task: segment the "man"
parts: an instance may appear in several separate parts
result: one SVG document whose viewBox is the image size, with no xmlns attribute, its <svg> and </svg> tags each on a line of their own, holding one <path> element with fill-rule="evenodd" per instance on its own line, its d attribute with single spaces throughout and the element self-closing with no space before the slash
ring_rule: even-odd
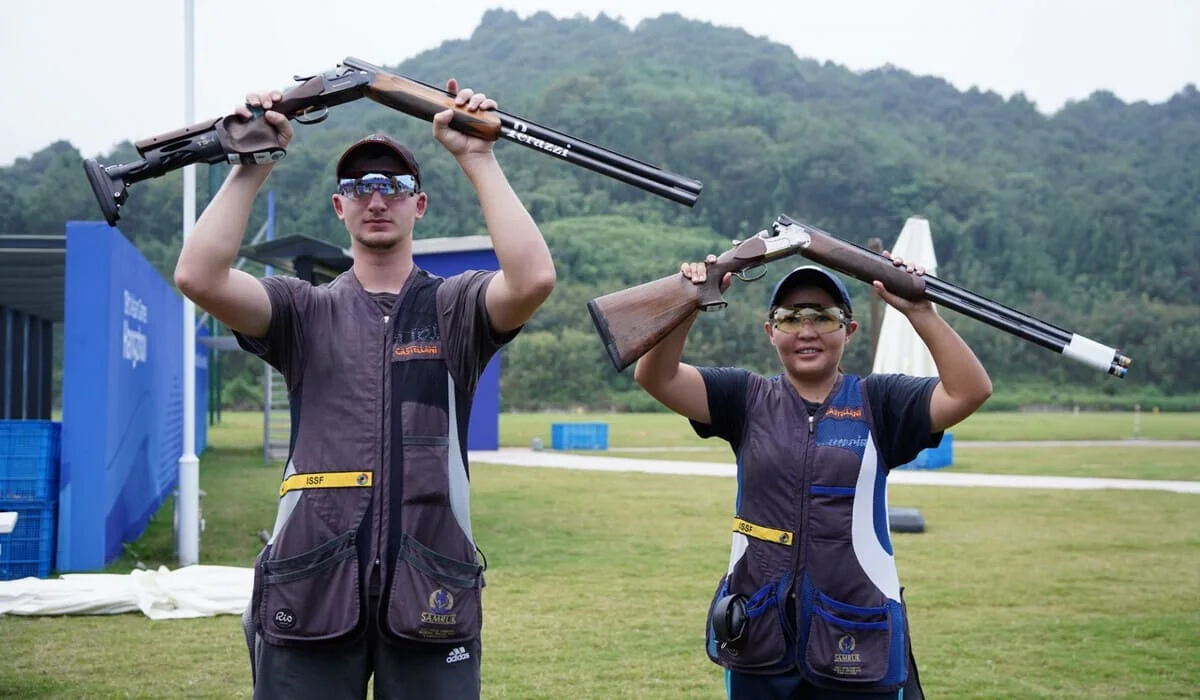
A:
<svg viewBox="0 0 1200 700">
<path fill-rule="evenodd" d="M 493 354 L 512 339 L 553 290 L 555 273 L 548 247 L 493 156 L 492 143 L 448 128 L 453 109 L 434 116 L 432 135 L 447 149 L 475 188 L 501 270 L 469 271 L 443 280 L 416 267 L 412 256 L 413 228 L 430 203 L 413 152 L 385 136 L 371 135 L 350 146 L 337 162 L 333 209 L 350 234 L 353 268 L 321 287 L 289 277 L 255 278 L 231 267 L 245 233 L 252 203 L 273 166 L 236 166 L 187 239 L 174 274 L 179 290 L 234 331 L 241 346 L 277 368 L 287 380 L 294 429 L 273 534 L 256 561 L 254 592 L 244 618 L 256 698 L 364 698 L 372 674 L 376 697 L 469 698 L 480 696 L 481 567 L 471 529 L 466 444 L 468 414 L 478 378 Z M 252 94 L 236 111 L 246 119 L 259 107 L 285 148 L 293 135 L 287 118 L 271 110 L 281 93 Z M 474 112 L 496 109 L 496 102 L 451 80 L 446 84 L 458 109 Z"/>
</svg>

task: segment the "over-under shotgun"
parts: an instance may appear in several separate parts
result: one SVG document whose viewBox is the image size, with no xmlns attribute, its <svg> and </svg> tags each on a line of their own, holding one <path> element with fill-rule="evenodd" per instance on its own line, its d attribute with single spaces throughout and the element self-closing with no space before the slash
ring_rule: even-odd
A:
<svg viewBox="0 0 1200 700">
<path fill-rule="evenodd" d="M 1118 350 L 1073 333 L 929 275 L 911 275 L 886 256 L 842 240 L 814 227 L 781 214 L 770 227 L 743 241 L 739 241 L 707 265 L 707 278 L 696 284 L 679 273 L 592 299 L 586 306 L 614 367 L 620 372 L 640 358 L 694 312 L 720 310 L 727 305 L 718 287 L 726 272 L 746 282 L 759 279 L 770 261 L 798 254 L 869 284 L 879 279 L 891 293 L 913 301 L 923 298 L 1118 377 L 1124 377 L 1132 361 Z M 746 273 L 764 267 L 760 274 L 752 277 Z"/>
<path fill-rule="evenodd" d="M 297 84 L 283 93 L 282 99 L 271 108 L 301 124 L 316 124 L 326 119 L 329 108 L 365 97 L 400 112 L 429 121 L 446 108 L 455 110 L 449 127 L 493 142 L 502 138 L 690 207 L 695 205 L 703 186 L 699 181 L 688 178 L 498 110 L 472 113 L 454 105 L 454 96 L 444 90 L 391 72 L 349 56 L 334 68 L 318 75 L 296 78 Z M 272 127 L 257 115 L 247 120 L 233 113 L 137 141 L 134 145 L 141 158 L 132 162 L 105 166 L 92 159 L 84 160 L 84 168 L 106 222 L 115 226 L 128 195 L 128 186 L 139 181 L 160 176 L 193 163 L 266 164 L 285 157 L 285 150 L 279 147 Z"/>
</svg>

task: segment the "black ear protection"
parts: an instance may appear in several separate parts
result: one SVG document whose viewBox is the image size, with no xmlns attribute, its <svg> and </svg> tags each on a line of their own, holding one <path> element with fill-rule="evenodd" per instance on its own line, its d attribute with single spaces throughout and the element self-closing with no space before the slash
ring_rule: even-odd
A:
<svg viewBox="0 0 1200 700">
<path fill-rule="evenodd" d="M 748 616 L 746 612 L 746 597 L 742 595 L 729 595 L 718 599 L 714 605 L 711 620 L 716 641 L 724 648 L 739 649 L 744 642 L 744 635 L 748 621 Z"/>
</svg>

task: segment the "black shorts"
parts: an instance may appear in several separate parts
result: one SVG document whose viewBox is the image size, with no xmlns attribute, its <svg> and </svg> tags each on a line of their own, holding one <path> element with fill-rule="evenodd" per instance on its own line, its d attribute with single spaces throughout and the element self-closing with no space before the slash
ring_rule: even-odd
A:
<svg viewBox="0 0 1200 700">
<path fill-rule="evenodd" d="M 247 630 L 255 700 L 275 700 L 279 699 L 362 700 L 367 697 L 368 681 L 373 678 L 374 698 L 420 698 L 430 700 L 478 700 L 481 692 L 480 639 L 458 644 L 425 644 L 399 645 L 381 636 L 373 618 L 366 638 L 359 644 L 333 648 L 299 648 L 274 646 L 265 642 L 251 630 Z"/>
</svg>

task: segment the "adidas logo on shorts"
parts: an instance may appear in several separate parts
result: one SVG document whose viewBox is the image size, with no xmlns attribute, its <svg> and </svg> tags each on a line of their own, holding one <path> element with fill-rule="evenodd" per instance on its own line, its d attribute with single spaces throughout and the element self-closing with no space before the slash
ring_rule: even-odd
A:
<svg viewBox="0 0 1200 700">
<path fill-rule="evenodd" d="M 458 647 L 451 650 L 446 659 L 446 663 L 450 664 L 470 659 L 470 654 L 466 651 L 465 647 Z"/>
</svg>

